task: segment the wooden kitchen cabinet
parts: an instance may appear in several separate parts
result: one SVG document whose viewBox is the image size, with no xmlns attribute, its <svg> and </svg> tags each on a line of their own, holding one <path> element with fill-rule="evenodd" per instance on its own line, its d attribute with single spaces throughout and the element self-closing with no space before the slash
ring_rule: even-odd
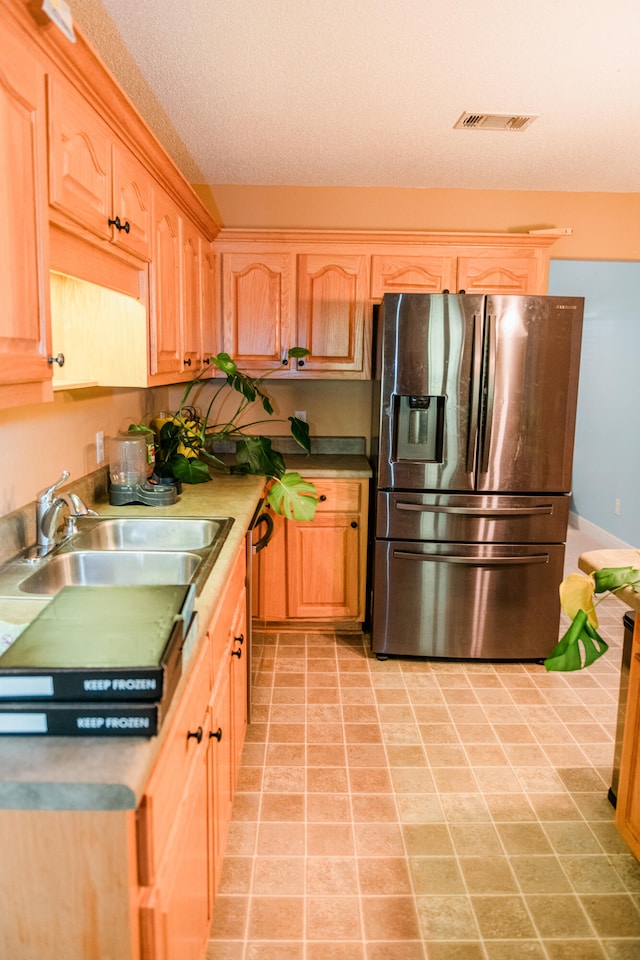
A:
<svg viewBox="0 0 640 960">
<path fill-rule="evenodd" d="M 294 244 L 287 249 L 272 251 L 222 252 L 221 282 L 222 294 L 223 347 L 243 369 L 258 372 L 272 371 L 276 377 L 335 378 L 367 378 L 370 374 L 370 329 L 368 302 L 369 274 L 368 258 L 360 254 L 299 253 Z M 287 350 L 295 346 L 306 347 L 311 355 L 298 359 L 288 359 Z"/>
<path fill-rule="evenodd" d="M 364 621 L 368 498 L 368 481 L 361 479 L 316 479 L 309 477 L 317 488 L 319 501 L 314 521 L 300 522 L 274 516 L 274 534 L 267 548 L 255 556 L 254 569 L 256 581 L 254 615 L 259 621 L 317 621 L 337 623 L 359 623 Z"/>
<path fill-rule="evenodd" d="M 374 254 L 371 259 L 371 295 L 374 300 L 381 300 L 385 293 L 438 293 L 444 290 L 455 291 L 457 282 L 457 263 L 455 255 L 405 255 L 391 253 L 387 255 Z"/>
<path fill-rule="evenodd" d="M 51 350 L 49 313 L 46 169 L 46 120 L 44 67 L 30 52 L 10 23 L 4 24 L 0 51 L 0 203 L 4 219 L 4 228 L 0 234 L 0 281 L 3 303 L 0 330 L 0 407 L 28 404 L 52 399 L 52 374 L 48 359 Z"/>
<path fill-rule="evenodd" d="M 508 258 L 498 258 L 494 255 L 486 257 L 459 257 L 457 263 L 456 290 L 463 290 L 467 293 L 515 295 L 522 295 L 535 292 L 538 267 L 536 259 L 532 257 Z"/>
<path fill-rule="evenodd" d="M 620 832 L 636 857 L 640 861 L 640 613 L 636 613 L 626 706 L 616 810 L 616 824 Z"/>
<path fill-rule="evenodd" d="M 295 259 L 290 252 L 228 253 L 221 253 L 222 328 L 222 349 L 231 355 L 241 368 L 258 373 L 265 371 L 282 371 L 285 376 L 289 373 L 287 350 L 298 345 L 295 341 Z"/>
<path fill-rule="evenodd" d="M 369 377 L 371 366 L 369 307 L 368 297 L 369 283 L 369 258 L 362 254 L 300 254 L 298 258 L 297 295 L 297 345 L 309 349 L 310 356 L 291 362 L 310 376 L 325 374 L 333 377 L 338 373 L 343 377 Z"/>
<path fill-rule="evenodd" d="M 148 261 L 151 255 L 151 212 L 152 178 L 130 152 L 114 138 L 108 126 L 91 106 L 74 88 L 59 77 L 48 75 L 49 140 L 49 202 L 52 208 L 97 237 Z"/>
</svg>

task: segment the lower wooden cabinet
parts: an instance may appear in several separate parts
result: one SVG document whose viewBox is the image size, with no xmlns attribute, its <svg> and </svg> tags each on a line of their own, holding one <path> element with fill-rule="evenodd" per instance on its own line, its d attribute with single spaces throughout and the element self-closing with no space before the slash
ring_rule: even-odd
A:
<svg viewBox="0 0 640 960">
<path fill-rule="evenodd" d="M 636 614 L 629 678 L 622 749 L 620 764 L 620 775 L 616 811 L 616 824 L 620 832 L 636 857 L 640 860 L 640 614 Z"/>
<path fill-rule="evenodd" d="M 139 866 L 142 888 L 140 906 L 141 960 L 203 960 L 216 892 L 219 881 L 237 774 L 246 727 L 247 679 L 236 651 L 244 646 L 236 640 L 244 628 L 246 613 L 246 556 L 241 549 L 226 585 L 224 597 L 207 631 L 207 640 L 200 652 L 184 694 L 181 709 L 157 762 L 138 813 Z"/>
<path fill-rule="evenodd" d="M 254 617 L 262 621 L 309 620 L 313 621 L 354 623 L 364 621 L 368 498 L 368 479 L 316 479 L 310 476 L 318 491 L 319 501 L 315 519 L 310 522 L 298 522 L 274 516 L 274 533 L 268 546 L 254 558 Z"/>
</svg>

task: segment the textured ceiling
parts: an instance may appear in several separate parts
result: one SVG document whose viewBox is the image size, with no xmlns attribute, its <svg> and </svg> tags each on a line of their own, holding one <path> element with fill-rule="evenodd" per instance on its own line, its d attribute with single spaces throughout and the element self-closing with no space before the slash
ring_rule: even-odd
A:
<svg viewBox="0 0 640 960">
<path fill-rule="evenodd" d="M 144 113 L 150 93 L 135 70 L 125 71 L 120 39 L 186 148 L 194 168 L 209 184 L 306 185 L 635 192 L 640 188 L 640 15 L 637 0 L 442 0 L 192 0 L 70 0 L 81 26 L 162 139 L 164 121 Z M 523 132 L 452 129 L 463 111 L 538 115 L 538 119 Z"/>
</svg>

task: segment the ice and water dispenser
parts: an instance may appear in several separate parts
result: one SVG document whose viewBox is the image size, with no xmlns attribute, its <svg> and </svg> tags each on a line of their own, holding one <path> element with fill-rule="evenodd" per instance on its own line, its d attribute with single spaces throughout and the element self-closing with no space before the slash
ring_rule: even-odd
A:
<svg viewBox="0 0 640 960">
<path fill-rule="evenodd" d="M 394 460 L 405 460 L 443 462 L 443 433 L 445 397 L 436 395 L 403 395 L 394 397 Z"/>
</svg>

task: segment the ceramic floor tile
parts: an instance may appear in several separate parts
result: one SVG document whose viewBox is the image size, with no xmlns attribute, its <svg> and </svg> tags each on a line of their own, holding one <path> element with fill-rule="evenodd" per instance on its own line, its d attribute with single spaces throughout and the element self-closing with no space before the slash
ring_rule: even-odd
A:
<svg viewBox="0 0 640 960">
<path fill-rule="evenodd" d="M 206 960 L 640 960 L 640 867 L 615 828 L 613 809 L 607 799 L 615 737 L 623 606 L 601 616 L 601 630 L 612 650 L 587 671 L 575 674 L 548 674 L 540 664 L 377 659 L 370 653 L 368 637 L 356 633 L 255 631 L 253 664 L 253 715 L 244 749 Z M 582 552 L 575 536 L 572 556 Z"/>
</svg>

